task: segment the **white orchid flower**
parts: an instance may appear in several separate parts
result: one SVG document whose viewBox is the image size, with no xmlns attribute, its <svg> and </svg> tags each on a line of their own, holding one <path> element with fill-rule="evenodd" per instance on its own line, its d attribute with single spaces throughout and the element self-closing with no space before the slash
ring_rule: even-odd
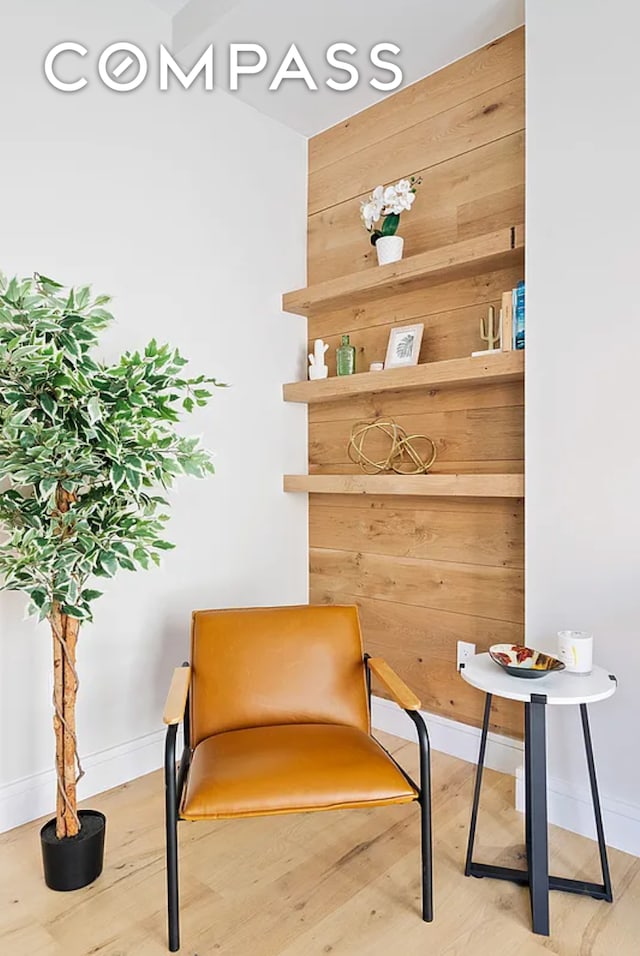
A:
<svg viewBox="0 0 640 956">
<path fill-rule="evenodd" d="M 372 228 L 373 224 L 379 220 L 382 212 L 380 204 L 371 200 L 367 202 L 363 202 L 361 206 L 361 215 L 366 228 L 370 231 Z"/>
<path fill-rule="evenodd" d="M 401 194 L 398 199 L 399 212 L 405 211 L 409 211 L 412 205 L 415 200 L 415 194 L 408 192 L 410 193 Z"/>
<path fill-rule="evenodd" d="M 384 191 L 384 202 L 385 206 L 391 206 L 395 203 L 397 199 L 397 195 L 395 186 L 388 186 Z"/>
<path fill-rule="evenodd" d="M 380 184 L 373 191 L 369 199 L 361 202 L 361 218 L 367 230 L 371 232 L 374 226 L 380 219 L 391 215 L 399 216 L 405 211 L 409 211 L 415 200 L 415 189 L 421 182 L 421 177 L 413 177 L 409 179 L 401 179 L 397 184 L 384 187 Z"/>
</svg>

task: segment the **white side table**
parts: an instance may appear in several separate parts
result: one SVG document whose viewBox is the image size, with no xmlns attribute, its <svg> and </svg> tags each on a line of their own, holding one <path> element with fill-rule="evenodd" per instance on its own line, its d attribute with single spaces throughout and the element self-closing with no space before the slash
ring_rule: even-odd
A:
<svg viewBox="0 0 640 956">
<path fill-rule="evenodd" d="M 615 677 L 597 666 L 588 676 L 559 671 L 534 679 L 513 677 L 503 670 L 485 653 L 470 659 L 461 666 L 460 674 L 466 682 L 484 692 L 486 696 L 467 852 L 465 875 L 479 878 L 488 877 L 510 881 L 529 886 L 531 904 L 533 933 L 549 936 L 549 890 L 553 889 L 585 895 L 609 902 L 613 899 L 588 716 L 587 705 L 606 699 L 614 694 L 617 686 Z M 546 705 L 580 705 L 585 747 L 598 840 L 603 882 L 600 884 L 549 876 L 548 859 L 546 732 Z M 522 870 L 477 863 L 472 861 L 492 699 L 493 695 L 522 702 L 525 706 L 525 791 L 526 795 L 525 824 L 527 856 L 527 870 Z"/>
</svg>

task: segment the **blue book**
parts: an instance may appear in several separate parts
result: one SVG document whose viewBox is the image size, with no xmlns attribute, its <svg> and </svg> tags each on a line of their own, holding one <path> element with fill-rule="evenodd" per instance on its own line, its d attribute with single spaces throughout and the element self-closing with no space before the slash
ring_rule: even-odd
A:
<svg viewBox="0 0 640 956">
<path fill-rule="evenodd" d="M 513 348 L 517 350 L 521 350 L 525 348 L 525 284 L 522 280 L 513 291 Z"/>
</svg>

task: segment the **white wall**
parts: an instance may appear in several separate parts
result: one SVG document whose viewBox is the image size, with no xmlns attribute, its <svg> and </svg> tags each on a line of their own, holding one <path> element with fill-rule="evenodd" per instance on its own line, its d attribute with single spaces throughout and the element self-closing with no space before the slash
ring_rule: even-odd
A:
<svg viewBox="0 0 640 956">
<path fill-rule="evenodd" d="M 141 90 L 123 96 L 101 88 L 94 79 L 95 54 L 118 38 L 138 42 L 151 53 L 169 33 L 169 19 L 145 0 L 111 0 L 107 5 L 70 0 L 3 0 L 0 37 L 1 139 L 0 269 L 10 274 L 40 271 L 69 283 L 92 282 L 96 290 L 114 293 L 117 324 L 104 341 L 107 357 L 144 344 L 152 335 L 178 345 L 197 369 L 233 384 L 188 424 L 216 453 L 217 475 L 205 483 L 183 478 L 175 495 L 170 536 L 178 545 L 158 572 L 122 573 L 96 607 L 96 622 L 80 635 L 79 747 L 84 755 L 97 754 L 83 791 L 90 794 L 161 763 L 161 709 L 170 672 L 188 653 L 189 612 L 196 607 L 306 602 L 307 596 L 306 498 L 281 493 L 281 474 L 306 470 L 305 411 L 281 402 L 281 383 L 299 377 L 305 349 L 304 323 L 280 312 L 280 292 L 305 284 L 306 146 L 304 139 L 227 95 L 180 91 L 160 95 L 154 75 Z M 24 599 L 19 595 L 0 593 L 0 724 L 3 728 L 0 783 L 0 826 L 10 826 L 53 808 L 50 649 L 47 626 L 23 620 Z M 81 39 L 92 50 L 91 87 L 73 97 L 52 90 L 41 75 L 44 53 L 56 42 Z"/>
<path fill-rule="evenodd" d="M 227 43 L 256 41 L 266 49 L 270 61 L 262 74 L 242 77 L 236 97 L 310 137 L 370 106 L 387 95 L 369 85 L 373 76 L 386 82 L 391 76 L 373 69 L 369 57 L 372 46 L 382 41 L 396 43 L 402 51 L 397 61 L 402 67 L 405 84 L 413 83 L 523 24 L 524 0 L 431 0 L 395 0 L 392 6 L 382 0 L 323 0 L 314 3 L 291 0 L 189 0 L 174 18 L 174 43 L 177 50 L 192 42 L 192 52 L 200 52 L 208 42 L 215 42 L 217 81 L 228 89 Z M 350 58 L 360 71 L 360 82 L 350 91 L 333 91 L 325 85 L 329 76 L 342 82 L 346 75 L 328 68 L 325 53 L 334 42 L 349 42 L 357 48 L 357 54 Z M 275 95 L 267 89 L 292 41 L 296 43 L 319 88 L 312 93 L 301 79 L 284 82 Z"/>
<path fill-rule="evenodd" d="M 640 62 L 637 50 L 639 8 L 629 0 L 582 0 L 536 0 L 527 4 L 527 398 L 527 637 L 532 645 L 548 642 L 559 628 L 588 629 L 595 635 L 595 661 L 617 675 L 620 689 L 612 700 L 592 706 L 592 723 L 602 794 L 609 812 L 610 840 L 640 855 L 640 762 L 636 754 L 640 720 L 640 444 L 638 271 L 640 263 L 640 130 L 637 120 Z M 569 783 L 568 792 L 585 796 L 586 778 L 577 714 L 552 714 L 549 736 L 551 776 Z"/>
</svg>

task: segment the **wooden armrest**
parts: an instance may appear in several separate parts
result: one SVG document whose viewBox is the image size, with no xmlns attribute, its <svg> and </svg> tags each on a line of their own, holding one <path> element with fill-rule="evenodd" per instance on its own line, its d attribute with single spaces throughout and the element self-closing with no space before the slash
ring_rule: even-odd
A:
<svg viewBox="0 0 640 956">
<path fill-rule="evenodd" d="M 179 724 L 182 720 L 184 715 L 191 676 L 191 666 L 182 666 L 175 668 L 166 701 L 163 716 L 163 720 L 165 724 L 170 725 Z"/>
<path fill-rule="evenodd" d="M 390 693 L 392 697 L 403 709 L 412 711 L 419 710 L 421 706 L 421 701 L 383 659 L 379 658 L 368 658 L 368 664 L 371 671 L 385 688 Z"/>
</svg>

